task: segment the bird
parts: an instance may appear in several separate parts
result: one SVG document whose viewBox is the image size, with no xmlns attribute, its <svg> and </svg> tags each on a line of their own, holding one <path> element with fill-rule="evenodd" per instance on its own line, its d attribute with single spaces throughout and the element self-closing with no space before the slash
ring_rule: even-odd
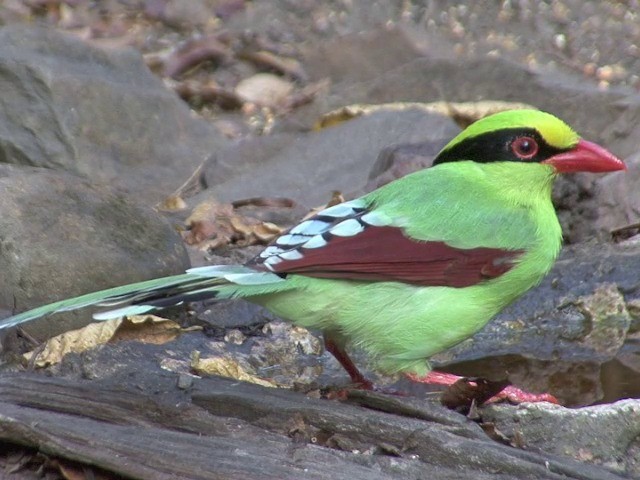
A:
<svg viewBox="0 0 640 480">
<path fill-rule="evenodd" d="M 262 306 L 294 324 L 323 332 L 326 349 L 340 362 L 355 383 L 371 386 L 346 352 L 353 346 L 363 349 L 381 374 L 403 373 L 413 379 L 428 378 L 431 371 L 429 358 L 458 344 L 483 328 L 497 313 L 540 282 L 551 269 L 561 249 L 562 231 L 551 199 L 552 185 L 559 174 L 578 172 L 608 172 L 626 169 L 624 162 L 599 145 L 581 138 L 570 126 L 550 113 L 526 109 L 505 111 L 477 120 L 455 137 L 438 153 L 431 167 L 404 176 L 358 198 L 325 208 L 282 234 L 254 258 L 243 265 L 217 265 L 192 268 L 181 274 L 117 287 L 61 301 L 20 313 L 0 321 L 0 331 L 51 314 L 92 306 L 104 307 L 93 316 L 97 320 L 143 314 L 192 301 L 240 298 Z"/>
</svg>

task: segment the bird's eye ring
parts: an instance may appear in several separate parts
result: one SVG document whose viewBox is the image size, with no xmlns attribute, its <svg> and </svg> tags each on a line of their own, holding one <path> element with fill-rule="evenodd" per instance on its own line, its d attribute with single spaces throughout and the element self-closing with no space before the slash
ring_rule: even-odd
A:
<svg viewBox="0 0 640 480">
<path fill-rule="evenodd" d="M 538 152 L 539 147 L 537 142 L 534 138 L 527 136 L 523 136 L 515 139 L 511 144 L 511 149 L 513 152 L 519 159 L 526 160 L 532 159 Z"/>
</svg>

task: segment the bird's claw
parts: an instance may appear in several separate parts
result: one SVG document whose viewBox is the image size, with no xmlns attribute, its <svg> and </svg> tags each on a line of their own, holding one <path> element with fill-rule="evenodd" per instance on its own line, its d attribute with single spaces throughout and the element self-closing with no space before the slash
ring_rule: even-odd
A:
<svg viewBox="0 0 640 480">
<path fill-rule="evenodd" d="M 513 404 L 529 402 L 547 402 L 555 404 L 560 404 L 556 397 L 548 393 L 543 393 L 539 394 L 527 392 L 511 385 L 500 386 L 500 382 L 493 382 L 481 381 L 477 379 L 466 379 L 453 374 L 433 371 L 425 376 L 419 377 L 413 373 L 405 375 L 412 381 L 426 384 L 447 386 L 448 387 L 443 396 L 447 403 L 456 406 L 470 402 L 475 398 L 478 404 L 492 404 L 506 401 Z M 491 392 L 486 396 L 487 388 L 496 387 L 500 388 L 499 392 L 494 394 Z M 491 396 L 487 399 L 488 395 L 493 395 Z"/>
<path fill-rule="evenodd" d="M 484 403 L 487 404 L 497 403 L 505 401 L 514 404 L 518 404 L 528 402 L 546 402 L 559 405 L 560 403 L 556 397 L 548 393 L 543 393 L 537 394 L 524 391 L 516 387 L 509 385 L 500 392 L 492 397 Z"/>
</svg>

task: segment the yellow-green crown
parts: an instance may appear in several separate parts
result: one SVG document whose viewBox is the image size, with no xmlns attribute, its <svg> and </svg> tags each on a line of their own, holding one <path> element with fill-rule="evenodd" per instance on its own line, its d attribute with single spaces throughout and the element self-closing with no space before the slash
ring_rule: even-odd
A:
<svg viewBox="0 0 640 480">
<path fill-rule="evenodd" d="M 564 122 L 551 114 L 542 111 L 521 109 L 505 111 L 488 116 L 473 123 L 444 147 L 443 151 L 466 139 L 486 133 L 503 129 L 532 128 L 538 131 L 548 144 L 559 149 L 569 149 L 576 145 L 580 137 L 575 131 Z"/>
</svg>

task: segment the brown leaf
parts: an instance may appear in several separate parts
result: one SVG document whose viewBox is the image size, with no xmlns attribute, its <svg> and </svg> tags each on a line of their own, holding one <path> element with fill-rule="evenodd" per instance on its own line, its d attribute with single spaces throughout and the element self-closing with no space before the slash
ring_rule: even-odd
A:
<svg viewBox="0 0 640 480">
<path fill-rule="evenodd" d="M 236 110 L 243 106 L 244 101 L 233 91 L 222 87 L 212 80 L 204 82 L 193 80 L 178 82 L 170 82 L 169 84 L 177 94 L 185 101 L 199 105 L 205 104 L 214 104 L 225 110 Z"/>
<path fill-rule="evenodd" d="M 476 378 L 462 378 L 443 391 L 441 398 L 441 404 L 450 409 L 462 412 L 468 412 L 474 403 L 480 405 L 501 391 L 511 383 L 507 380 L 499 381 L 491 381 L 486 379 Z"/>
<path fill-rule="evenodd" d="M 214 357 L 201 359 L 198 351 L 193 351 L 192 356 L 191 367 L 194 372 L 199 375 L 217 375 L 225 377 L 248 382 L 268 387 L 277 387 L 278 385 L 274 382 L 260 378 L 253 373 L 250 372 L 235 359 L 227 356 L 221 357 Z"/>
<path fill-rule="evenodd" d="M 169 55 L 164 64 L 163 75 L 172 78 L 177 78 L 186 72 L 198 66 L 205 61 L 211 61 L 222 62 L 227 60 L 232 57 L 232 53 L 228 47 L 217 39 L 214 35 L 209 35 L 202 38 L 194 39 L 189 41 Z"/>
<path fill-rule="evenodd" d="M 288 98 L 285 106 L 285 110 L 292 110 L 303 105 L 313 102 L 320 93 L 328 91 L 331 82 L 327 79 L 324 79 L 306 86 L 299 90 L 293 92 Z"/>
<path fill-rule="evenodd" d="M 234 201 L 231 203 L 234 208 L 239 208 L 248 206 L 265 207 L 278 207 L 291 208 L 295 206 L 295 203 L 292 199 L 280 197 L 254 197 L 250 198 L 244 199 Z"/>
<path fill-rule="evenodd" d="M 240 246 L 247 246 L 257 244 L 266 244 L 282 233 L 283 229 L 273 223 L 265 222 L 247 216 L 241 215 L 234 209 L 234 205 L 219 203 L 214 200 L 210 200 L 195 207 L 191 215 L 186 221 L 188 232 L 185 237 L 185 242 L 191 245 L 198 245 L 202 248 L 210 249 L 229 244 Z"/>
<path fill-rule="evenodd" d="M 151 315 L 142 315 L 116 319 L 90 324 L 80 329 L 69 331 L 48 340 L 45 345 L 23 355 L 25 361 L 31 361 L 35 354 L 34 366 L 43 367 L 60 362 L 65 355 L 72 352 L 81 353 L 102 344 L 125 340 L 135 340 L 146 343 L 161 344 L 172 340 L 183 331 L 178 324 L 170 320 Z"/>
<path fill-rule="evenodd" d="M 88 465 L 85 465 L 73 463 L 67 460 L 58 459 L 54 462 L 65 480 L 88 480 L 92 479 L 99 480 L 115 480 L 120 477 L 114 474 L 96 469 Z"/>
<path fill-rule="evenodd" d="M 211 159 L 209 158 L 202 162 L 185 182 L 160 203 L 156 204 L 155 208 L 159 210 L 174 211 L 173 206 L 180 206 L 179 204 L 180 200 L 188 199 L 207 188 L 206 180 L 204 176 L 204 170 L 206 165 L 208 165 Z"/>
<path fill-rule="evenodd" d="M 611 235 L 614 243 L 619 243 L 640 234 L 640 222 L 636 223 L 617 228 L 611 231 Z"/>
<path fill-rule="evenodd" d="M 80 329 L 70 331 L 54 337 L 48 340 L 45 344 L 44 348 L 38 353 L 39 348 L 33 351 L 25 353 L 23 356 L 27 361 L 31 361 L 33 354 L 37 355 L 34 364 L 37 367 L 46 367 L 46 366 L 59 363 L 66 354 L 71 352 L 80 353 L 107 342 L 111 339 L 122 320 L 120 319 L 115 319 L 104 322 L 90 324 Z"/>
<path fill-rule="evenodd" d="M 174 195 L 170 195 L 157 205 L 157 208 L 162 211 L 170 212 L 183 210 L 187 208 L 187 204 L 181 197 Z"/>
<path fill-rule="evenodd" d="M 128 340 L 133 340 L 145 343 L 157 345 L 167 343 L 175 339 L 183 330 L 176 322 L 160 317 L 152 315 L 135 315 L 137 316 L 126 317 L 117 328 L 109 342 L 110 343 Z"/>
<path fill-rule="evenodd" d="M 221 246 L 230 243 L 233 230 L 229 223 L 229 219 L 233 214 L 233 209 L 232 205 L 218 203 L 214 201 L 200 203 L 195 207 L 192 213 L 186 221 L 188 232 L 185 238 L 185 242 L 190 245 L 194 245 L 212 239 L 217 239 L 216 246 Z"/>
<path fill-rule="evenodd" d="M 357 117 L 380 111 L 386 111 L 421 110 L 429 112 L 438 113 L 449 116 L 463 128 L 475 121 L 488 115 L 502 111 L 516 109 L 535 109 L 535 107 L 522 103 L 486 100 L 478 102 L 434 102 L 430 103 L 410 102 L 400 102 L 374 105 L 360 104 L 348 105 L 324 114 L 314 125 L 314 130 L 319 130 L 339 124 Z"/>
<path fill-rule="evenodd" d="M 302 65 L 297 59 L 283 56 L 267 51 L 245 51 L 237 53 L 239 58 L 255 64 L 259 67 L 270 69 L 299 81 L 305 82 L 308 78 L 308 76 Z"/>
</svg>

